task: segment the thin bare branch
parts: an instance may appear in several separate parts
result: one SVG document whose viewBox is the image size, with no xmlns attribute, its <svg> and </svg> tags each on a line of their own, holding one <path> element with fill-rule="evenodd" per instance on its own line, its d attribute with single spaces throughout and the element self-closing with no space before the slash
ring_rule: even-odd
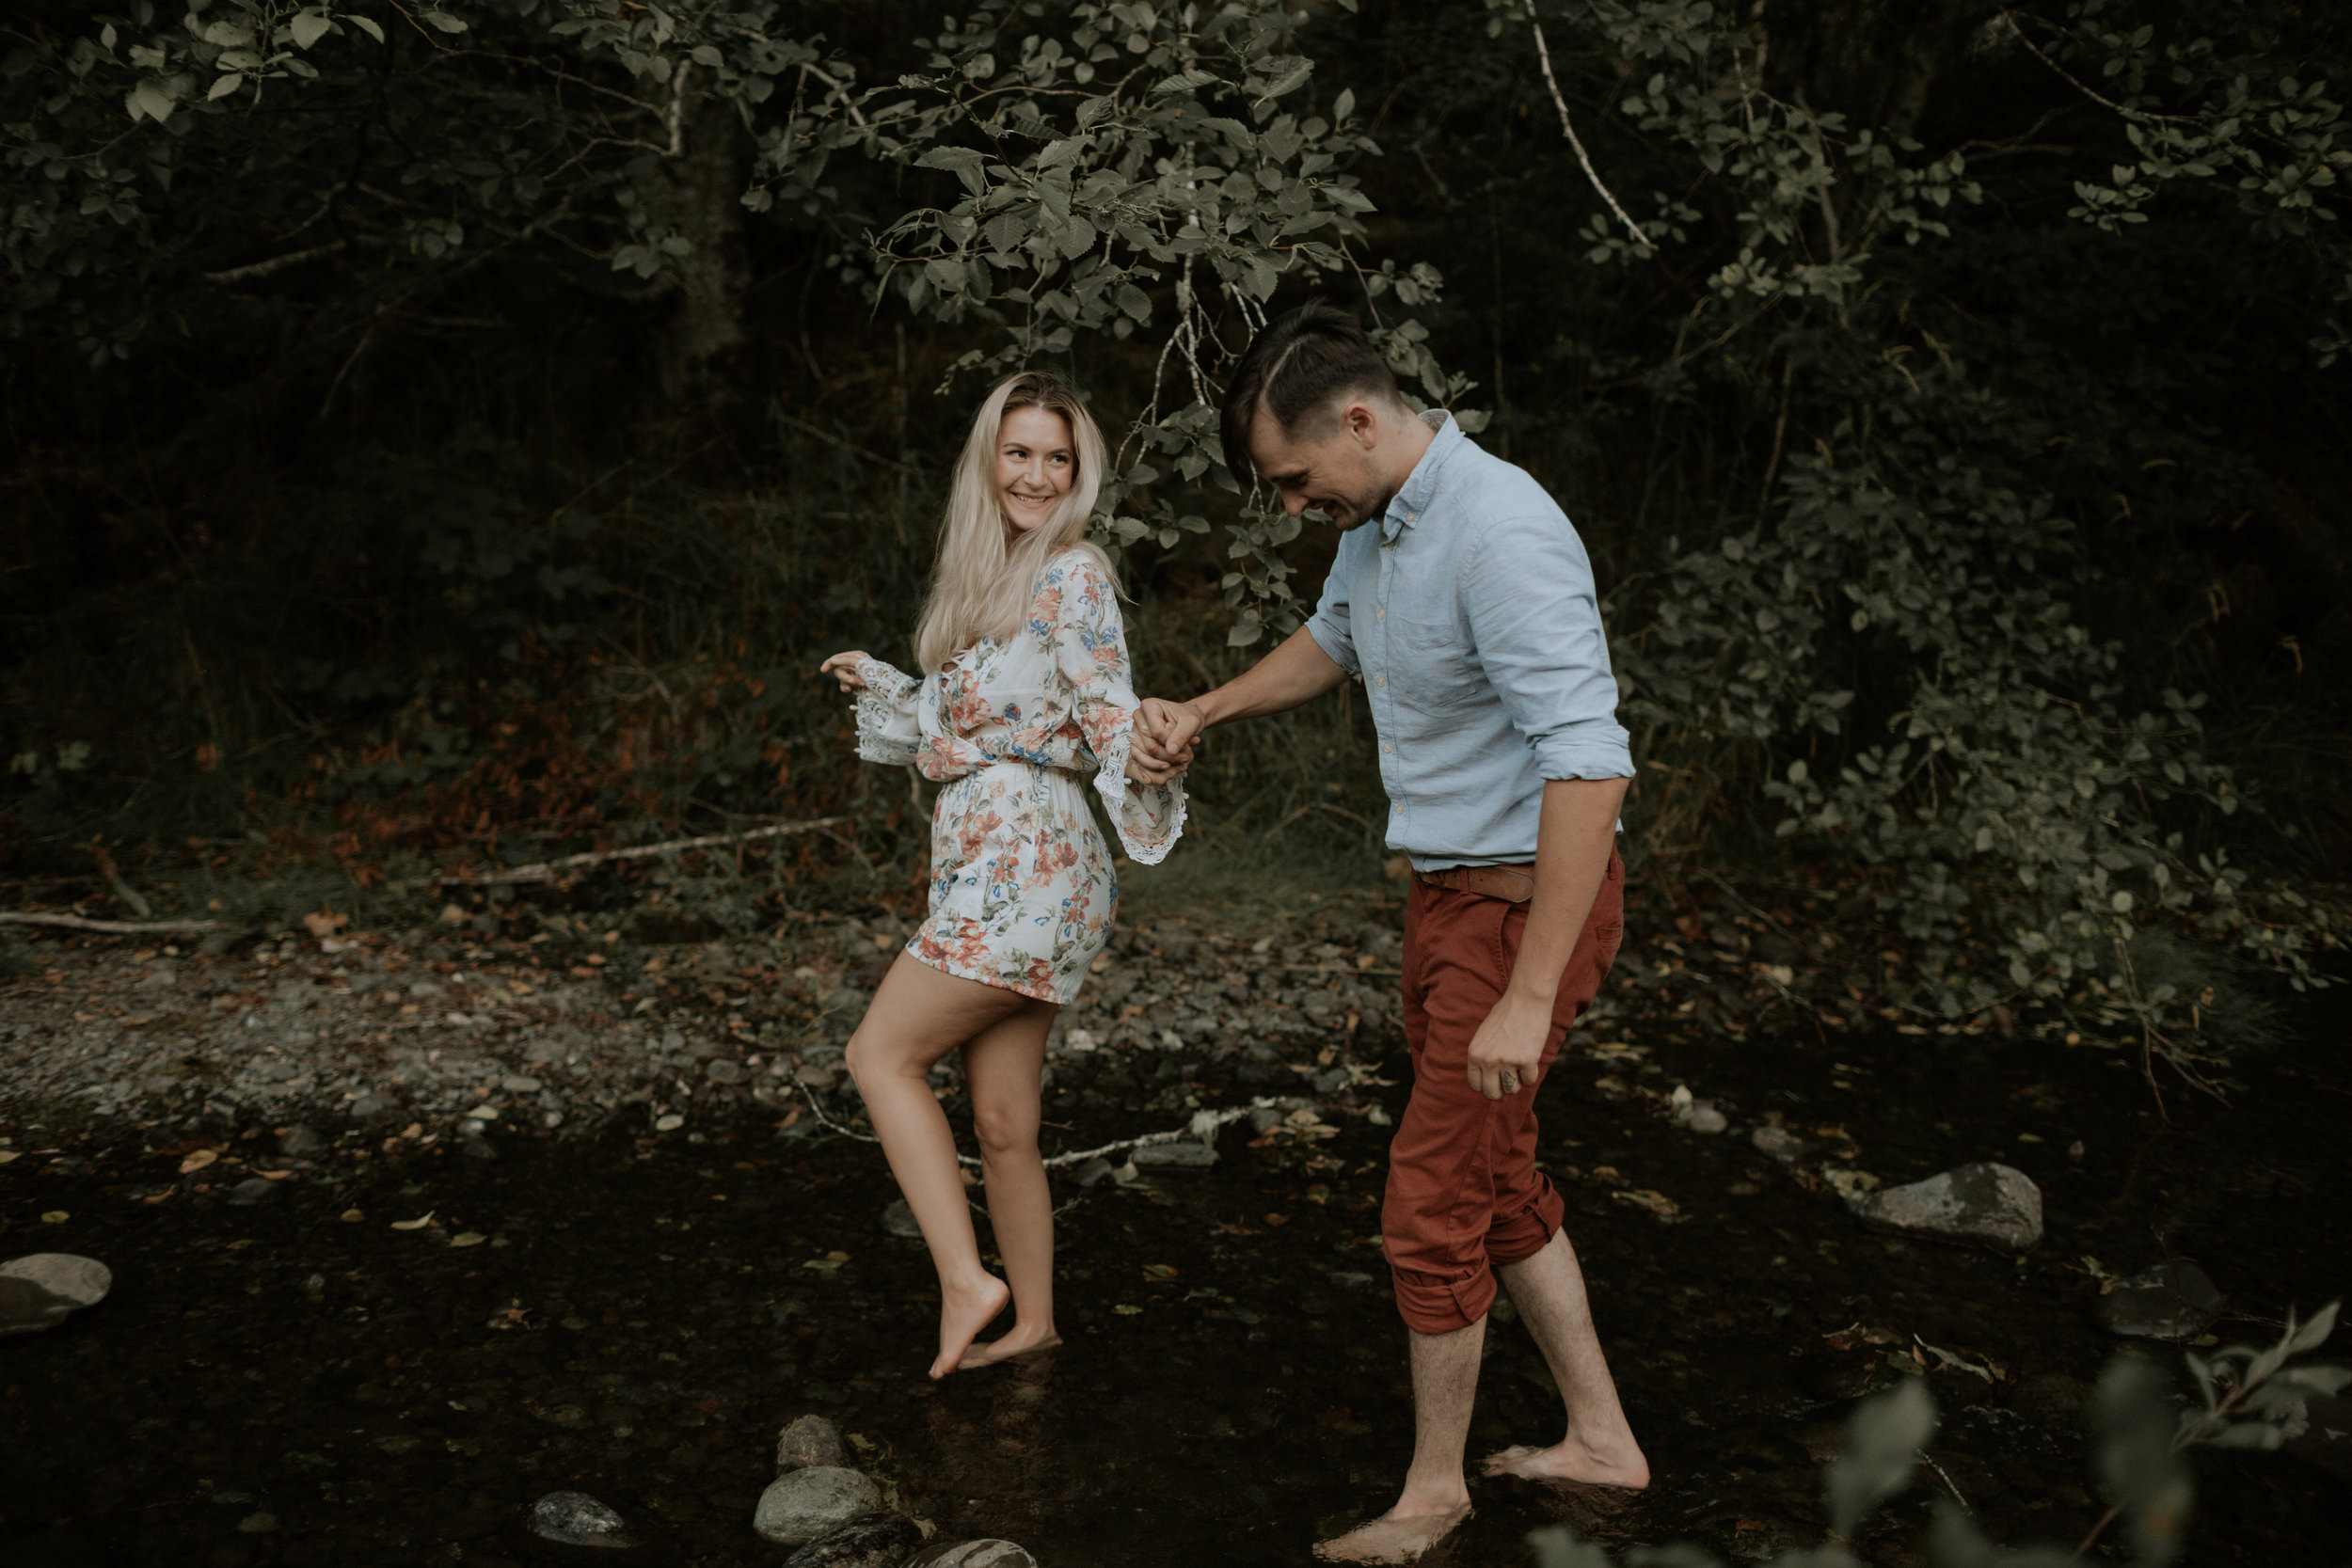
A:
<svg viewBox="0 0 2352 1568">
<path fill-rule="evenodd" d="M 32 911 L 0 911 L 0 925 L 49 927 L 110 934 L 198 934 L 222 928 L 224 923 L 216 921 L 123 922 L 90 919 L 71 914 Z"/>
<path fill-rule="evenodd" d="M 737 845 L 753 841 L 828 830 L 850 820 L 844 816 L 786 823 L 743 832 L 705 835 L 621 849 L 587 852 L 481 876 L 445 876 L 438 879 L 445 885 L 488 886 L 545 882 L 562 871 L 694 849 Z"/>
<path fill-rule="evenodd" d="M 242 266 L 203 274 L 205 281 L 218 285 L 229 285 L 261 278 L 289 267 L 341 252 L 348 247 L 349 241 L 339 240 L 327 244 L 293 252 Z"/>
<path fill-rule="evenodd" d="M 1528 13 L 1545 82 L 1554 102 L 1565 134 L 1589 181 L 1635 242 L 1653 254 L 1659 249 L 1629 214 L 1602 181 L 1572 124 L 1569 111 L 1553 71 L 1545 34 L 1531 0 Z"/>
</svg>

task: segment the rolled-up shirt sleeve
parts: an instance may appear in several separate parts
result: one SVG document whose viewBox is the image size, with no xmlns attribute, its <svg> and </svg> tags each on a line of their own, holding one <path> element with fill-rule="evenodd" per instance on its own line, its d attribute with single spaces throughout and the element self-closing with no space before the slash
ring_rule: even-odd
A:
<svg viewBox="0 0 2352 1568">
<path fill-rule="evenodd" d="M 1564 515 L 1502 519 L 1489 526 L 1462 566 L 1462 599 L 1479 657 L 1504 708 L 1534 752 L 1538 771 L 1547 780 L 1629 778 L 1634 774 L 1628 732 L 1615 721 L 1617 689 L 1598 610 L 1593 572 L 1581 542 Z"/>
<path fill-rule="evenodd" d="M 1345 670 L 1351 677 L 1361 673 L 1353 638 L 1351 610 L 1346 589 L 1348 549 L 1357 543 L 1353 536 L 1343 538 L 1340 553 L 1328 574 L 1316 609 L 1306 624 L 1308 631 L 1325 654 Z"/>
</svg>

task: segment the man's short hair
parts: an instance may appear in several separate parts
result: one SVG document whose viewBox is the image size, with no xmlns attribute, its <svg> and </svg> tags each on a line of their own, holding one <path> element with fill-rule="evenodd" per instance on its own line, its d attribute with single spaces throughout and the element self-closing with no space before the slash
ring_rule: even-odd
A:
<svg viewBox="0 0 2352 1568">
<path fill-rule="evenodd" d="M 1262 404 L 1286 435 L 1295 431 L 1300 421 L 1351 394 L 1404 402 L 1393 374 L 1353 314 L 1318 297 L 1276 319 L 1254 338 L 1236 366 L 1226 390 L 1221 412 L 1221 436 L 1228 468 L 1238 478 L 1252 472 L 1248 436 Z"/>
</svg>

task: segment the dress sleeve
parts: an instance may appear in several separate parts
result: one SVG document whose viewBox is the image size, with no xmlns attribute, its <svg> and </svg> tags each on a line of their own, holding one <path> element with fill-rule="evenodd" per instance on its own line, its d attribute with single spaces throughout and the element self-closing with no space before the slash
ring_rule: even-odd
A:
<svg viewBox="0 0 2352 1568">
<path fill-rule="evenodd" d="M 865 760 L 890 765 L 911 765 L 916 761 L 921 736 L 915 711 L 920 684 L 890 664 L 871 657 L 859 659 L 855 668 L 864 687 L 853 694 L 857 730 L 857 754 Z"/>
<path fill-rule="evenodd" d="M 1187 812 L 1182 779 L 1158 786 L 1129 780 L 1126 776 L 1138 702 L 1130 683 L 1127 651 L 1115 592 L 1105 574 L 1089 558 L 1079 557 L 1069 565 L 1052 631 L 1056 669 L 1066 688 L 1073 718 L 1098 764 L 1094 784 L 1106 803 L 1109 817 L 1130 857 L 1149 865 L 1163 861 L 1181 834 Z"/>
</svg>

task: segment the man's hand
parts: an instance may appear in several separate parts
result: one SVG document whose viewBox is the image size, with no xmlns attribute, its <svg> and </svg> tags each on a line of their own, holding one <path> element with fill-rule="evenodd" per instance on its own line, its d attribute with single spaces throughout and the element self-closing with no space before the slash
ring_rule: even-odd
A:
<svg viewBox="0 0 2352 1568">
<path fill-rule="evenodd" d="M 1133 754 L 1168 777 L 1188 768 L 1196 756 L 1206 721 L 1197 704 L 1173 702 L 1161 698 L 1145 699 L 1137 712 Z"/>
<path fill-rule="evenodd" d="M 1552 1022 L 1553 1000 L 1509 989 L 1493 1007 L 1474 1037 L 1468 1053 L 1467 1078 L 1470 1087 L 1492 1101 L 1534 1087 L 1542 1054 Z"/>
</svg>

